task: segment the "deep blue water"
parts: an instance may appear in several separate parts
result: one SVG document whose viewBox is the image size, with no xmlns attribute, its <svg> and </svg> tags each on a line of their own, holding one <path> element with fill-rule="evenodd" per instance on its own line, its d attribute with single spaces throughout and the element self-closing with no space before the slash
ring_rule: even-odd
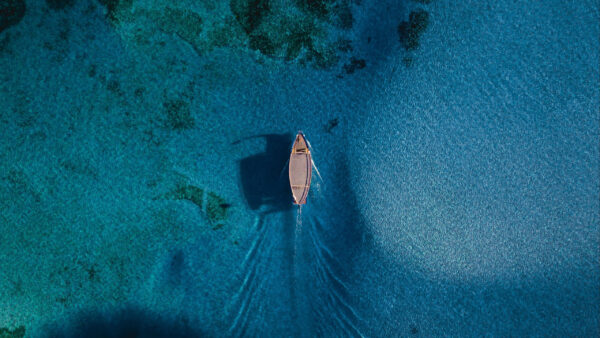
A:
<svg viewBox="0 0 600 338">
<path fill-rule="evenodd" d="M 297 337 L 524 336 L 599 336 L 600 299 L 600 8 L 597 0 L 525 2 L 510 1 L 233 0 L 229 1 L 185 0 L 170 3 L 147 0 L 0 0 L 0 337 L 187 337 L 200 336 Z M 292 205 L 286 164 L 294 134 L 301 129 L 309 139 L 316 168 L 307 204 L 300 209 Z"/>
</svg>

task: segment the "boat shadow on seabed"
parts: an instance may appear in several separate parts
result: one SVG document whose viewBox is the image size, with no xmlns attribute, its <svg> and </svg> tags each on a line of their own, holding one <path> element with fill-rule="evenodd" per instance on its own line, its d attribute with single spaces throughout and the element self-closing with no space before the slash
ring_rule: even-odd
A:
<svg viewBox="0 0 600 338">
<path fill-rule="evenodd" d="M 267 143 L 265 152 L 245 158 L 240 162 L 240 173 L 244 194 L 251 209 L 257 211 L 252 227 L 251 244 L 240 266 L 240 282 L 228 305 L 227 312 L 230 319 L 229 336 L 324 336 L 339 335 L 362 336 L 359 327 L 360 318 L 352 305 L 346 274 L 336 254 L 328 247 L 325 233 L 330 226 L 318 210 L 326 209 L 320 191 L 316 190 L 309 197 L 309 205 L 305 205 L 300 216 L 300 208 L 293 207 L 286 162 L 289 157 L 292 138 L 290 134 L 269 134 L 255 137 L 264 137 Z"/>
<path fill-rule="evenodd" d="M 292 134 L 267 134 L 250 137 L 243 140 L 258 138 L 264 138 L 266 141 L 265 151 L 245 158 L 240 161 L 240 177 L 245 199 L 252 210 L 267 209 L 260 212 L 264 214 L 273 212 L 288 211 L 292 209 L 292 200 L 289 191 L 289 179 L 287 175 L 282 175 L 281 172 L 284 167 L 289 156 L 289 145 L 292 139 Z M 242 140 L 233 143 L 238 145 Z"/>
</svg>

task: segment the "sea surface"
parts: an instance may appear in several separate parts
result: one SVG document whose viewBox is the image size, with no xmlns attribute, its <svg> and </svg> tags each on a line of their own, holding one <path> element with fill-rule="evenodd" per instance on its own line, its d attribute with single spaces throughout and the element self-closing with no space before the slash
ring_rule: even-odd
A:
<svg viewBox="0 0 600 338">
<path fill-rule="evenodd" d="M 0 0 L 0 337 L 472 337 L 489 336 L 596 337 L 600 335 L 600 6 L 596 0 L 498 1 L 390 0 L 180 0 Z M 291 144 L 297 132 L 302 130 L 311 144 L 314 167 L 308 202 L 300 208 L 292 204 L 287 168 Z"/>
</svg>

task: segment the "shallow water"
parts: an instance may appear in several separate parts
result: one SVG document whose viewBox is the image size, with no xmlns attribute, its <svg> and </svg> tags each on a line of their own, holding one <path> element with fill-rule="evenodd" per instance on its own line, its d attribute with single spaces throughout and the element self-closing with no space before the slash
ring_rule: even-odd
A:
<svg viewBox="0 0 600 338">
<path fill-rule="evenodd" d="M 494 2 L 408 1 L 182 1 L 170 5 L 149 0 L 119 1 L 25 1 L 9 0 L 0 11 L 0 335 L 41 337 L 122 336 L 373 336 L 598 336 L 600 329 L 599 203 L 600 47 L 600 9 L 595 1 Z M 296 131 L 303 130 L 313 148 L 313 158 L 321 176 L 314 175 L 308 202 L 301 210 L 291 204 L 285 163 Z"/>
</svg>

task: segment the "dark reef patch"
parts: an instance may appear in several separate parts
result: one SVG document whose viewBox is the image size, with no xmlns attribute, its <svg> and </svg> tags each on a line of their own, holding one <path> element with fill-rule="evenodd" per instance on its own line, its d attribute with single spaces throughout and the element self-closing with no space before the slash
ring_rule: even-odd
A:
<svg viewBox="0 0 600 338">
<path fill-rule="evenodd" d="M 298 4 L 301 8 L 305 9 L 314 14 L 324 16 L 328 14 L 330 10 L 330 8 L 336 0 L 297 0 Z"/>
<path fill-rule="evenodd" d="M 253 34 L 249 36 L 250 42 L 249 47 L 255 50 L 259 50 L 262 54 L 266 55 L 271 56 L 275 53 L 275 46 L 273 45 L 273 41 L 269 39 L 265 36 L 261 34 Z"/>
<path fill-rule="evenodd" d="M 164 111 L 166 118 L 166 126 L 171 129 L 176 130 L 190 129 L 194 127 L 195 121 L 191 113 L 189 105 L 186 101 L 179 99 L 170 99 L 163 103 Z"/>
<path fill-rule="evenodd" d="M 88 68 L 88 76 L 91 77 L 95 77 L 97 73 L 97 65 L 93 64 L 91 64 Z"/>
<path fill-rule="evenodd" d="M 0 328 L 0 338 L 21 338 L 25 336 L 26 331 L 24 326 L 20 326 L 12 330 L 11 330 L 7 328 Z"/>
<path fill-rule="evenodd" d="M 338 126 L 339 122 L 339 119 L 337 118 L 333 118 L 335 119 L 330 119 L 325 127 L 325 131 L 328 133 L 332 133 L 331 132 L 334 128 Z"/>
<path fill-rule="evenodd" d="M 335 22 L 340 28 L 345 29 L 352 29 L 354 22 L 354 18 L 350 6 L 347 2 L 341 2 L 334 7 L 333 11 L 337 14 L 335 18 Z"/>
<path fill-rule="evenodd" d="M 178 9 L 176 8 L 167 7 L 164 11 L 162 16 L 156 18 L 160 27 L 163 31 L 176 34 L 186 41 L 187 41 L 193 44 L 196 37 L 203 31 L 203 20 L 198 14 L 192 11 Z"/>
<path fill-rule="evenodd" d="M 356 70 L 365 68 L 366 66 L 366 61 L 363 59 L 358 59 L 354 57 L 352 57 L 349 63 L 345 64 L 343 67 L 344 71 L 348 74 L 353 74 Z"/>
<path fill-rule="evenodd" d="M 416 9 L 410 13 L 408 23 L 407 21 L 401 22 L 398 28 L 398 32 L 400 40 L 404 46 L 406 50 L 416 50 L 419 46 L 419 41 L 420 37 L 429 25 L 429 13 L 422 9 Z"/>
<path fill-rule="evenodd" d="M 0 32 L 13 25 L 15 25 L 21 21 L 25 14 L 26 9 L 25 0 L 2 0 L 0 3 Z"/>
<path fill-rule="evenodd" d="M 214 221 L 224 220 L 226 217 L 227 208 L 223 206 L 227 204 L 223 198 L 216 194 L 212 192 L 208 192 L 207 198 L 206 213 L 209 220 Z"/>
<path fill-rule="evenodd" d="M 224 221 L 227 217 L 227 211 L 231 205 L 225 201 L 225 199 L 213 192 L 205 190 L 199 187 L 191 185 L 179 185 L 177 188 L 167 193 L 160 197 L 154 199 L 186 200 L 196 205 L 200 210 L 204 210 L 205 214 L 209 221 L 213 224 L 219 221 Z"/>
<path fill-rule="evenodd" d="M 117 22 L 118 18 L 117 13 L 122 10 L 132 7 L 133 0 L 98 0 L 101 4 L 105 6 L 107 10 L 107 17 L 112 21 Z"/>
<path fill-rule="evenodd" d="M 263 19 L 270 9 L 270 0 L 231 0 L 230 4 L 230 8 L 236 19 L 247 33 L 250 34 L 260 25 Z"/>
<path fill-rule="evenodd" d="M 302 27 L 296 27 L 291 30 L 288 38 L 286 51 L 285 52 L 285 60 L 289 61 L 297 58 L 303 48 L 310 50 L 312 47 L 313 42 L 309 30 Z"/>
<path fill-rule="evenodd" d="M 322 69 L 329 68 L 337 64 L 341 58 L 341 53 L 346 53 L 346 50 L 337 48 L 339 40 L 344 40 L 345 32 L 353 26 L 353 17 L 350 0 L 295 0 L 287 6 L 276 6 L 271 0 L 230 0 L 230 9 L 240 26 L 242 31 L 246 33 L 250 48 L 257 51 L 266 56 L 290 61 L 297 60 L 300 64 Z"/>
<path fill-rule="evenodd" d="M 46 0 L 46 3 L 48 7 L 54 10 L 58 10 L 66 8 L 71 6 L 74 4 L 74 0 Z"/>
<path fill-rule="evenodd" d="M 190 185 L 184 185 L 186 186 L 181 186 L 163 196 L 163 197 L 167 199 L 180 200 L 187 200 L 191 202 L 197 206 L 202 209 L 203 202 L 203 198 L 204 190 L 198 187 Z"/>
<path fill-rule="evenodd" d="M 193 8 L 177 2 L 166 4 L 128 0 L 96 0 L 107 9 L 107 16 L 113 26 L 138 45 L 151 50 L 165 45 L 164 39 L 174 36 L 187 42 L 199 56 L 219 47 L 249 49 L 271 59 L 289 62 L 295 61 L 301 65 L 324 69 L 339 65 L 350 58 L 351 43 L 342 41 L 350 41 L 350 30 L 354 22 L 353 10 L 356 0 L 291 0 L 280 2 L 273 0 L 229 0 L 227 6 L 216 6 L 209 1 L 203 1 Z M 157 38 L 156 33 L 169 35 Z"/>
</svg>

